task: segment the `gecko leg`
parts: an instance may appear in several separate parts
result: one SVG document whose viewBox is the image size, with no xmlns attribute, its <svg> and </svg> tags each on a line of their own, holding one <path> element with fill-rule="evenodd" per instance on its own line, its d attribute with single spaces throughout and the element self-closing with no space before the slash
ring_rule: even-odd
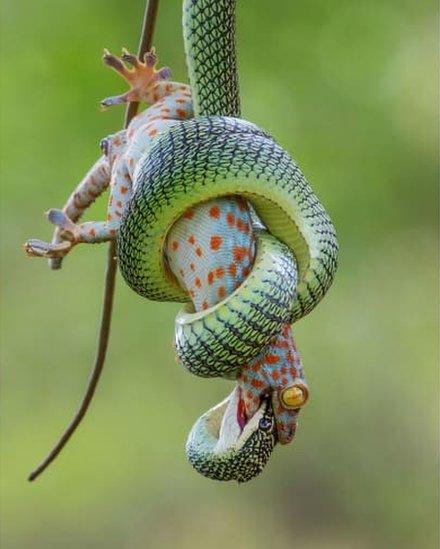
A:
<svg viewBox="0 0 440 549">
<path fill-rule="evenodd" d="M 76 224 L 71 221 L 64 211 L 55 209 L 50 210 L 47 215 L 49 221 L 57 227 L 61 237 L 75 244 L 80 243 L 98 243 L 115 239 L 122 215 L 126 205 L 131 195 L 131 179 L 124 161 L 116 166 L 111 182 L 111 191 L 108 208 L 108 212 L 106 221 L 93 221 L 80 224 Z"/>
<path fill-rule="evenodd" d="M 70 196 L 62 210 L 71 221 L 77 221 L 83 213 L 108 186 L 110 182 L 110 165 L 108 159 L 103 155 L 92 167 Z M 50 258 L 54 260 L 50 262 L 51 268 L 59 268 L 61 265 L 60 259 L 66 255 L 72 248 L 73 242 L 66 240 L 61 237 L 60 231 L 58 227 L 53 236 L 51 243 L 36 239 L 29 239 L 23 246 L 24 250 L 29 256 Z"/>
<path fill-rule="evenodd" d="M 103 155 L 93 166 L 86 175 L 69 197 L 64 206 L 63 210 L 70 219 L 75 222 L 81 217 L 83 213 L 109 186 L 111 177 L 110 170 L 110 165 L 108 159 Z"/>
</svg>

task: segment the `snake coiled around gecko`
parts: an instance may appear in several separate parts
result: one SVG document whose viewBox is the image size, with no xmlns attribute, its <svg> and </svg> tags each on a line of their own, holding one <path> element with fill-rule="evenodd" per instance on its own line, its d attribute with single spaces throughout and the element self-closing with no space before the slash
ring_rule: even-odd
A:
<svg viewBox="0 0 440 549">
<path fill-rule="evenodd" d="M 51 209 L 47 218 L 58 227 L 51 243 L 31 238 L 23 247 L 29 255 L 51 258 L 51 267 L 59 267 L 62 258 L 79 242 L 102 242 L 117 238 L 117 259 L 125 281 L 140 295 L 154 300 L 186 303 L 176 319 L 175 345 L 180 364 L 197 376 L 236 379 L 236 386 L 228 398 L 201 416 L 192 428 L 185 448 L 190 462 L 198 472 L 213 479 L 247 481 L 262 471 L 276 443 L 289 443 L 295 434 L 299 410 L 308 399 L 308 388 L 289 325 L 311 312 L 330 288 L 337 266 L 338 245 L 333 224 L 297 165 L 266 131 L 241 118 L 235 50 L 235 0 L 185 0 L 183 7 L 184 40 L 191 87 L 168 80 L 170 69 L 155 70 L 157 59 L 153 49 L 141 59 L 124 50 L 120 60 L 105 50 L 103 60 L 129 82 L 132 88 L 128 93 L 103 100 L 103 107 L 138 100 L 153 105 L 133 119 L 128 128 L 101 141 L 102 156 L 67 200 L 63 210 Z M 88 207 L 109 185 L 111 190 L 106 221 L 76 223 Z M 35 474 L 41 472 L 65 444 L 63 438 Z"/>
<path fill-rule="evenodd" d="M 206 377 L 235 377 L 243 365 L 260 354 L 286 322 L 294 322 L 312 310 L 326 293 L 333 280 L 337 264 L 338 247 L 334 228 L 325 210 L 311 189 L 300 169 L 287 153 L 264 131 L 240 117 L 235 51 L 235 0 L 185 0 L 183 18 L 185 42 L 195 118 L 176 124 L 157 138 L 138 165 L 134 181 L 134 194 L 123 216 L 118 235 L 118 258 L 122 274 L 129 286 L 141 295 L 153 300 L 186 302 L 190 300 L 167 264 L 165 252 L 166 243 L 173 233 L 173 225 L 188 209 L 215 198 L 222 207 L 221 197 L 236 195 L 246 198 L 270 234 L 258 232 L 257 258 L 246 281 L 221 302 L 205 310 L 195 311 L 189 307 L 178 316 L 176 326 L 176 347 L 180 361 L 193 373 Z M 238 398 L 235 390 L 230 398 L 200 418 L 191 432 L 187 446 L 188 457 L 195 468 L 207 476 L 221 480 L 249 480 L 263 469 L 276 441 L 271 404 L 263 398 L 258 411 L 229 448 L 218 448 L 220 425 L 233 400 Z"/>
</svg>

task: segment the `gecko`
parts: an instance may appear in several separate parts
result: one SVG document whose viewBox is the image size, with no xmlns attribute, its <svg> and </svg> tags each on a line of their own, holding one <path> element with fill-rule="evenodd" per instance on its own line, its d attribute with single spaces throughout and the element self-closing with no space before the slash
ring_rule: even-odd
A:
<svg viewBox="0 0 440 549">
<path fill-rule="evenodd" d="M 133 118 L 128 127 L 101 140 L 100 145 L 102 154 L 71 194 L 62 209 L 50 209 L 47 213 L 48 221 L 56 227 L 52 242 L 30 238 L 23 246 L 29 256 L 59 260 L 65 257 L 80 243 L 99 243 L 116 239 L 122 216 L 136 189 L 136 170 L 140 161 L 155 139 L 174 125 L 194 116 L 190 87 L 186 84 L 170 81 L 171 72 L 168 67 L 157 69 L 157 56 L 154 48 L 141 59 L 124 49 L 120 58 L 104 50 L 103 62 L 121 75 L 130 86 L 130 90 L 120 95 L 108 97 L 101 102 L 103 108 L 134 101 L 146 103 L 149 107 Z M 164 252 L 170 269 L 191 298 L 196 310 L 207 309 L 236 289 L 249 274 L 255 254 L 255 239 L 252 228 L 252 219 L 245 201 L 237 196 L 228 196 L 218 200 L 211 200 L 187 211 L 174 225 L 167 240 Z M 271 395 L 279 442 L 285 444 L 293 440 L 298 420 L 298 397 L 305 398 L 309 395 L 304 381 L 302 396 L 291 392 L 292 383 L 304 378 L 303 366 L 294 342 L 291 327 L 287 325 L 259 357 L 243 367 L 237 377 L 240 397 L 237 413 L 238 422 L 242 429 L 257 410 L 263 397 Z M 82 216 L 95 200 L 108 189 L 109 195 L 106 220 L 79 222 Z M 287 391 L 282 399 L 283 390 Z"/>
</svg>

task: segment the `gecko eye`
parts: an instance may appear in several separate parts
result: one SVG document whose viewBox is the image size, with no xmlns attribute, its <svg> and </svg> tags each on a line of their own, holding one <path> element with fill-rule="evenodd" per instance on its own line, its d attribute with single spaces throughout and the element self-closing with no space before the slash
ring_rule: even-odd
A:
<svg viewBox="0 0 440 549">
<path fill-rule="evenodd" d="M 305 405 L 308 399 L 309 394 L 307 389 L 305 385 L 300 384 L 296 384 L 287 387 L 282 390 L 280 394 L 280 400 L 282 405 L 287 409 L 296 409 L 301 407 Z"/>
<path fill-rule="evenodd" d="M 99 144 L 101 150 L 105 156 L 108 156 L 109 146 L 109 139 L 107 138 L 105 138 L 101 140 Z"/>
</svg>

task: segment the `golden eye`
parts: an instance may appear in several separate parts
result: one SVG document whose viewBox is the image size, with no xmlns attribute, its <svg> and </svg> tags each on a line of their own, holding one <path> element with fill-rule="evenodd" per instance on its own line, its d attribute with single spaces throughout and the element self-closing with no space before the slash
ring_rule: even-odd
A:
<svg viewBox="0 0 440 549">
<path fill-rule="evenodd" d="M 305 385 L 296 384 L 287 387 L 282 390 L 280 394 L 280 399 L 281 403 L 285 408 L 290 409 L 294 409 L 299 408 L 305 405 L 308 399 L 309 393 Z"/>
</svg>

